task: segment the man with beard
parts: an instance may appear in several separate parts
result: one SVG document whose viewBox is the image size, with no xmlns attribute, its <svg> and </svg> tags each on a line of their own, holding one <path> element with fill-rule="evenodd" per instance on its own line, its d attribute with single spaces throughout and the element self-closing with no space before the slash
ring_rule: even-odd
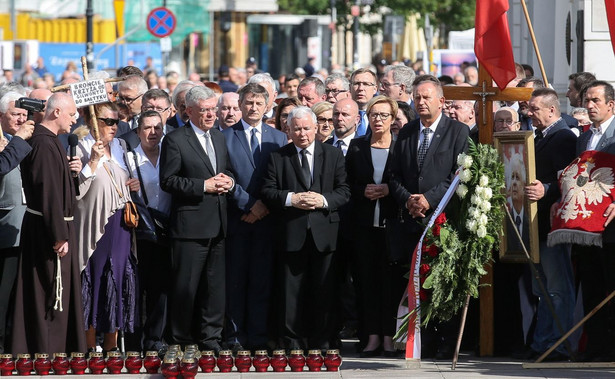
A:
<svg viewBox="0 0 615 379">
<path fill-rule="evenodd" d="M 241 110 L 239 106 L 239 94 L 232 92 L 227 92 L 222 94 L 218 100 L 217 107 L 217 127 L 222 130 L 226 129 L 234 125 L 242 118 L 242 114 Z"/>
</svg>

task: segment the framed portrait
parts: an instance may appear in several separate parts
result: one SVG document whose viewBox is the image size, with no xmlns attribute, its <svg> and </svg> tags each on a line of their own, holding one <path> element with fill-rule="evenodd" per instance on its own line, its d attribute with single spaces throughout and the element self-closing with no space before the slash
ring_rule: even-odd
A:
<svg viewBox="0 0 615 379">
<path fill-rule="evenodd" d="M 501 240 L 499 257 L 501 262 L 527 262 L 527 258 L 523 250 L 522 243 L 526 248 L 533 262 L 539 263 L 539 242 L 538 233 L 537 202 L 528 200 L 525 194 L 525 186 L 535 182 L 534 140 L 532 131 L 517 131 L 513 132 L 500 132 L 494 133 L 495 146 L 504 164 L 506 206 L 512 216 L 513 224 L 507 215 L 504 216 L 503 231 Z"/>
</svg>

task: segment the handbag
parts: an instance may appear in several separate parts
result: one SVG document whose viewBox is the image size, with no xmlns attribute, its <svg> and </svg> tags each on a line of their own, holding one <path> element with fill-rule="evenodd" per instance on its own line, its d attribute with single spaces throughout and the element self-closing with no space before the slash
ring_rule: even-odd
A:
<svg viewBox="0 0 615 379">
<path fill-rule="evenodd" d="M 127 227 L 132 228 L 136 228 L 139 224 L 139 215 L 137 207 L 133 201 L 128 200 L 125 204 L 124 213 L 124 222 Z M 122 192 L 120 188 L 116 182 L 113 175 L 105 162 L 103 166 L 107 172 L 120 198 L 124 197 L 123 190 Z"/>
</svg>

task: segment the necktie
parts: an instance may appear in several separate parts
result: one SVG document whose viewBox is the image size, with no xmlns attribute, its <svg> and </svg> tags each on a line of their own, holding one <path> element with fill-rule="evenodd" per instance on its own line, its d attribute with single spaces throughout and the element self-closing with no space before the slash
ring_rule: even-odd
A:
<svg viewBox="0 0 615 379">
<path fill-rule="evenodd" d="M 206 148 L 206 152 L 213 168 L 214 172 L 217 172 L 217 165 L 214 148 L 211 139 L 210 133 L 208 132 L 204 134 Z"/>
<path fill-rule="evenodd" d="M 542 131 L 537 129 L 535 132 L 535 137 L 534 144 L 537 145 L 539 141 L 543 139 L 544 137 L 543 133 Z"/>
<path fill-rule="evenodd" d="M 366 134 L 367 128 L 367 122 L 365 121 L 365 117 L 366 111 L 362 110 L 359 110 L 360 118 L 360 122 L 357 129 L 357 136 L 362 136 Z"/>
<path fill-rule="evenodd" d="M 516 227 L 520 234 L 521 234 L 521 219 L 519 215 L 517 215 L 515 219 L 515 223 Z"/>
<path fill-rule="evenodd" d="M 301 155 L 301 160 L 302 172 L 304 177 L 304 181 L 310 188 L 311 184 L 311 180 L 312 178 L 307 156 L 307 151 L 308 150 L 304 149 L 300 151 Z"/>
<path fill-rule="evenodd" d="M 346 152 L 344 148 L 345 144 L 343 140 L 338 140 L 336 143 L 336 145 L 342 152 L 344 156 Z"/>
<path fill-rule="evenodd" d="M 429 133 L 431 133 L 432 132 L 430 128 L 424 128 L 422 131 L 423 136 L 423 140 L 419 148 L 418 153 L 418 157 L 419 169 L 422 168 L 423 163 L 429 147 Z"/>
<path fill-rule="evenodd" d="M 251 131 L 251 135 L 250 144 L 252 154 L 255 165 L 257 165 L 259 161 L 260 153 L 260 147 L 257 136 L 256 135 L 257 131 L 256 128 L 252 127 Z"/>
</svg>

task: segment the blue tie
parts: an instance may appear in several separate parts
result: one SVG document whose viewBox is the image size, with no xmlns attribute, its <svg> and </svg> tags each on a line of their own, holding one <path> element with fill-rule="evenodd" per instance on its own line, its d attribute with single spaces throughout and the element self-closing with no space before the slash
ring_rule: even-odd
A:
<svg viewBox="0 0 615 379">
<path fill-rule="evenodd" d="M 357 137 L 365 135 L 367 130 L 367 122 L 365 121 L 365 117 L 366 111 L 362 110 L 359 110 L 360 120 L 360 122 L 357 129 Z"/>
<path fill-rule="evenodd" d="M 256 134 L 256 128 L 253 127 L 251 130 L 251 138 L 250 142 L 251 150 L 253 158 L 255 165 L 257 165 L 259 161 L 260 153 L 260 148 Z"/>
</svg>

